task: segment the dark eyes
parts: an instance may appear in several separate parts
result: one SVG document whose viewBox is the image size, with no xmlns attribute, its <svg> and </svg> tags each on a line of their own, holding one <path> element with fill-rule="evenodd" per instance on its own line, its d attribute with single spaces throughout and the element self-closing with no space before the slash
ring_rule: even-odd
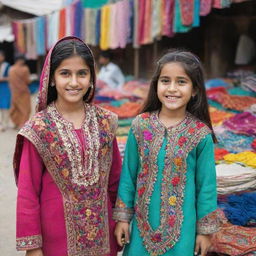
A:
<svg viewBox="0 0 256 256">
<path fill-rule="evenodd" d="M 88 71 L 82 70 L 80 71 L 78 71 L 77 75 L 82 77 L 87 75 L 88 73 Z M 64 76 L 68 76 L 72 74 L 68 71 L 62 71 L 61 70 L 60 75 Z"/>
<path fill-rule="evenodd" d="M 179 81 L 178 79 L 176 83 L 180 85 L 185 85 L 183 84 L 187 83 L 187 81 L 183 79 L 179 79 Z M 172 81 L 169 79 L 160 79 L 160 82 L 164 84 L 168 84 Z"/>
</svg>

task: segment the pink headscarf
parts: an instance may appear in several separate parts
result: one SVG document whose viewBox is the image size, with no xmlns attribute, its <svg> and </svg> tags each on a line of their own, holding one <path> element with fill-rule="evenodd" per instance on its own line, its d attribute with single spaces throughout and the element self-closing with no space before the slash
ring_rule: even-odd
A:
<svg viewBox="0 0 256 256">
<path fill-rule="evenodd" d="M 87 44 L 86 44 L 80 39 L 76 37 L 72 36 L 68 36 L 59 40 L 49 51 L 46 57 L 41 75 L 40 80 L 39 92 L 38 94 L 36 108 L 36 112 L 38 112 L 46 108 L 47 106 L 47 98 L 49 82 L 50 73 L 50 69 L 51 57 L 53 49 L 61 42 L 67 40 L 76 40 L 81 42 L 87 47 L 93 58 L 94 65 L 95 67 L 95 64 L 93 54 Z M 96 75 L 94 71 L 94 74 L 90 74 L 93 76 L 93 80 L 96 81 Z M 93 92 L 90 96 L 90 98 L 92 98 L 94 94 Z M 93 90 L 95 90 L 95 85 L 94 88 Z"/>
</svg>

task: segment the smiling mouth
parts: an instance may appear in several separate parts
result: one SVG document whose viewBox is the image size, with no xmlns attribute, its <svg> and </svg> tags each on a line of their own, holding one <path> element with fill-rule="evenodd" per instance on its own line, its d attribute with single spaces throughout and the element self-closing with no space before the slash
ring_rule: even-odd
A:
<svg viewBox="0 0 256 256">
<path fill-rule="evenodd" d="M 178 96 L 164 96 L 168 99 L 171 100 L 175 100 L 181 98 Z"/>
</svg>

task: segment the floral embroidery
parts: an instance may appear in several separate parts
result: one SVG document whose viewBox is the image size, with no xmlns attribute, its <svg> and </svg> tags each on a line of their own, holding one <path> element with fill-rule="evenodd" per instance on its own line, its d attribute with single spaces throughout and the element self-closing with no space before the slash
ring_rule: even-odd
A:
<svg viewBox="0 0 256 256">
<path fill-rule="evenodd" d="M 177 203 L 176 202 L 177 198 L 175 196 L 171 196 L 169 199 L 169 204 L 173 206 Z"/>
<path fill-rule="evenodd" d="M 143 130 L 144 139 L 148 141 L 151 141 L 152 139 L 152 133 L 150 131 L 146 130 L 144 132 Z"/>
<path fill-rule="evenodd" d="M 176 217 L 175 215 L 170 215 L 169 218 L 168 223 L 172 228 L 174 226 Z"/>
<path fill-rule="evenodd" d="M 171 181 L 172 185 L 175 186 L 179 184 L 180 182 L 180 177 L 173 177 Z"/>
<path fill-rule="evenodd" d="M 18 238 L 16 240 L 16 249 L 19 250 L 27 250 L 31 249 L 40 248 L 42 247 L 42 239 L 41 235 L 36 235 L 34 236 L 30 236 Z"/>
<path fill-rule="evenodd" d="M 184 197 L 184 190 L 186 183 L 186 158 L 188 154 L 200 141 L 204 137 L 210 133 L 210 129 L 204 124 L 188 113 L 185 119 L 179 125 L 167 129 L 160 124 L 156 111 L 151 114 L 145 113 L 139 116 L 134 120 L 132 128 L 139 146 L 142 167 L 137 179 L 137 191 L 138 197 L 134 208 L 139 230 L 143 239 L 144 244 L 150 255 L 161 255 L 174 246 L 178 240 L 180 235 L 180 230 L 183 220 L 183 215 L 182 208 Z M 163 142 L 164 136 L 167 136 L 168 143 L 166 147 L 166 154 L 164 166 L 161 193 L 161 215 L 159 227 L 154 231 L 148 221 L 150 200 L 153 192 L 158 170 L 157 161 L 157 156 Z"/>
<path fill-rule="evenodd" d="M 82 147 L 78 140 L 72 124 L 64 120 L 58 113 L 54 104 L 50 104 L 47 109 L 40 112 L 20 131 L 20 134 L 29 139 L 36 147 L 44 162 L 47 169 L 54 179 L 62 194 L 64 207 L 64 214 L 66 225 L 67 237 L 68 255 L 73 255 L 80 256 L 104 255 L 110 253 L 109 242 L 108 212 L 107 197 L 108 176 L 111 167 L 112 147 L 112 143 L 117 125 L 117 120 L 116 116 L 107 111 L 92 105 L 86 104 L 86 118 L 82 127 L 83 136 L 85 148 Z"/>
</svg>

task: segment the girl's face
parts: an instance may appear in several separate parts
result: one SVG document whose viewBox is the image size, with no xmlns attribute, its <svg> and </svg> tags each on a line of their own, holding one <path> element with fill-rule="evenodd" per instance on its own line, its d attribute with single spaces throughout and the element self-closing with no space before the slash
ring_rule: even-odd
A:
<svg viewBox="0 0 256 256">
<path fill-rule="evenodd" d="M 57 101 L 67 104 L 73 103 L 74 104 L 83 102 L 83 97 L 89 89 L 90 85 L 90 80 L 91 78 L 89 66 L 85 62 L 80 56 L 73 56 L 63 60 L 55 71 L 53 81 L 55 83 L 57 92 Z"/>
<path fill-rule="evenodd" d="M 189 76 L 186 74 L 184 69 L 180 63 L 176 62 L 171 62 L 164 65 L 162 69 L 158 80 L 157 89 L 157 94 L 159 99 L 162 104 L 162 111 L 175 112 L 179 112 L 183 115 L 186 111 L 186 107 L 191 97 L 195 95 L 192 82 Z"/>
</svg>

